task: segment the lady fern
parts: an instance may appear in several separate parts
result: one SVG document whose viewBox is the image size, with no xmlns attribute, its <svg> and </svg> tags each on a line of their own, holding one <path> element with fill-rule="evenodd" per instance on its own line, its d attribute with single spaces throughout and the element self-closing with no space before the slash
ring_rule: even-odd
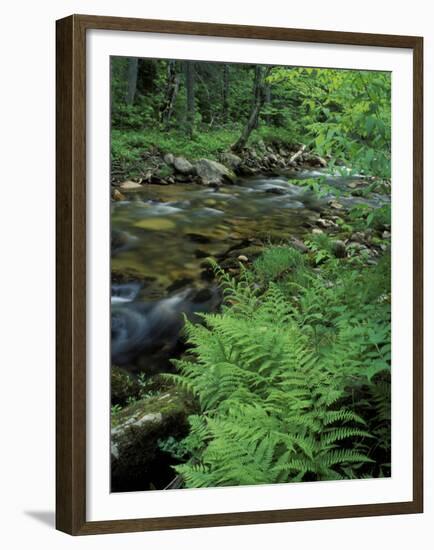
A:
<svg viewBox="0 0 434 550">
<path fill-rule="evenodd" d="M 190 454 L 190 461 L 175 467 L 187 487 L 201 487 L 358 478 L 389 474 L 390 468 L 390 307 L 390 287 L 382 265 L 362 274 L 352 269 L 346 270 L 332 258 L 323 265 L 321 271 L 309 269 L 299 253 L 291 249 L 288 254 L 281 245 L 258 259 L 252 271 L 243 268 L 237 281 L 214 264 L 226 301 L 221 313 L 202 315 L 203 324 L 186 322 L 186 334 L 194 359 L 175 361 L 178 373 L 165 376 L 197 396 L 201 414 L 189 417 L 191 429 L 183 444 Z M 269 263 L 271 276 L 266 275 Z"/>
</svg>

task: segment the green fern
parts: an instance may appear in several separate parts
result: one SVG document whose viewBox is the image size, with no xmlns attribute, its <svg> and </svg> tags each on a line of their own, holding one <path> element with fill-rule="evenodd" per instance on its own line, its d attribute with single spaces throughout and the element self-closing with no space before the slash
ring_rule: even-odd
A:
<svg viewBox="0 0 434 550">
<path fill-rule="evenodd" d="M 238 281 L 213 265 L 224 291 L 226 303 L 221 314 L 203 314 L 203 324 L 186 322 L 186 336 L 196 359 L 175 361 L 178 373 L 165 376 L 196 395 L 202 414 L 190 417 L 190 432 L 183 444 L 190 454 L 190 461 L 175 467 L 187 487 L 202 487 L 357 478 L 387 474 L 390 433 L 390 317 L 390 302 L 381 298 L 388 293 L 387 283 L 378 288 L 366 288 L 366 276 L 340 269 L 332 259 L 319 274 L 298 261 L 296 253 L 284 254 L 280 248 L 271 263 L 280 265 L 259 292 L 255 278 L 270 261 L 270 253 L 256 263 L 252 273 L 244 268 Z M 381 451 L 384 461 L 378 465 L 377 454 Z"/>
</svg>

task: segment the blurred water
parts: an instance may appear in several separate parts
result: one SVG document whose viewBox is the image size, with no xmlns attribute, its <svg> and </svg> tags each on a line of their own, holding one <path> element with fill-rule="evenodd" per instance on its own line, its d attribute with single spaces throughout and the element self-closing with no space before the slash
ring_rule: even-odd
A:
<svg viewBox="0 0 434 550">
<path fill-rule="evenodd" d="M 201 279 L 204 258 L 224 254 L 228 249 L 253 238 L 264 242 L 284 240 L 293 235 L 301 238 L 307 230 L 308 222 L 317 218 L 334 192 L 320 199 L 311 191 L 289 182 L 287 176 L 250 178 L 216 189 L 193 184 L 147 185 L 140 192 L 129 193 L 128 200 L 112 203 L 112 270 L 114 279 L 120 275 L 128 280 L 112 283 L 112 359 L 119 364 L 129 363 L 144 354 L 161 354 L 163 347 L 169 356 L 175 346 L 185 313 L 190 315 L 197 311 L 210 311 L 218 305 L 217 291 L 212 287 L 205 299 L 197 299 L 197 290 L 211 285 Z M 358 177 L 325 175 L 326 181 L 339 194 Z M 367 200 L 349 196 L 338 198 L 345 207 Z M 323 171 L 296 174 L 297 179 L 325 176 Z"/>
</svg>

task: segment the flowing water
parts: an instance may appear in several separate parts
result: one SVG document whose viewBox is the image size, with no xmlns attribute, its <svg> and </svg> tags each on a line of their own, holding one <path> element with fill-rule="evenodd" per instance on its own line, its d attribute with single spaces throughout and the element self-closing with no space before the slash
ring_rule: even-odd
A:
<svg viewBox="0 0 434 550">
<path fill-rule="evenodd" d="M 184 314 L 194 318 L 196 312 L 216 310 L 220 302 L 220 294 L 207 276 L 206 258 L 211 256 L 220 260 L 233 250 L 247 250 L 263 243 L 285 241 L 291 236 L 302 238 L 332 195 L 319 199 L 310 191 L 288 182 L 288 177 L 259 177 L 239 180 L 236 184 L 215 188 L 193 184 L 147 185 L 142 190 L 129 194 L 128 200 L 112 203 L 112 359 L 114 363 L 152 372 L 164 369 L 164 364 L 176 348 Z M 325 181 L 340 192 L 348 189 L 348 184 L 360 178 L 329 176 Z M 346 207 L 366 199 L 340 195 L 339 201 Z M 297 179 L 324 176 L 320 171 L 297 174 Z"/>
</svg>

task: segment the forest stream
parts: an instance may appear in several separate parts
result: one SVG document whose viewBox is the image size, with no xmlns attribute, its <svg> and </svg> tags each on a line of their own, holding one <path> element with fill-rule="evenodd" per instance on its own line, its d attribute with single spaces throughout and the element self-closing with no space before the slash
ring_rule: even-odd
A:
<svg viewBox="0 0 434 550">
<path fill-rule="evenodd" d="M 110 62 L 111 117 L 110 164 L 111 232 L 111 427 L 110 452 L 111 492 L 125 492 L 391 477 L 391 207 L 391 72 L 113 56 Z"/>
<path fill-rule="evenodd" d="M 169 359 L 176 355 L 183 314 L 191 317 L 196 312 L 216 311 L 221 302 L 221 297 L 213 280 L 212 270 L 207 259 L 211 257 L 221 264 L 238 266 L 243 261 L 251 261 L 266 243 L 287 241 L 292 238 L 301 242 L 333 200 L 339 200 L 339 207 L 347 210 L 356 204 L 367 203 L 371 206 L 380 206 L 390 199 L 383 195 L 371 194 L 369 199 L 351 195 L 356 183 L 365 185 L 360 176 L 334 176 L 318 170 L 295 173 L 298 185 L 290 184 L 290 176 L 261 176 L 237 180 L 235 184 L 214 188 L 194 184 L 170 185 L 146 185 L 141 190 L 129 194 L 126 199 L 112 204 L 112 362 L 131 371 L 152 374 L 170 369 Z M 300 180 L 321 177 L 328 185 L 328 194 L 319 199 L 312 191 L 299 185 Z"/>
</svg>

